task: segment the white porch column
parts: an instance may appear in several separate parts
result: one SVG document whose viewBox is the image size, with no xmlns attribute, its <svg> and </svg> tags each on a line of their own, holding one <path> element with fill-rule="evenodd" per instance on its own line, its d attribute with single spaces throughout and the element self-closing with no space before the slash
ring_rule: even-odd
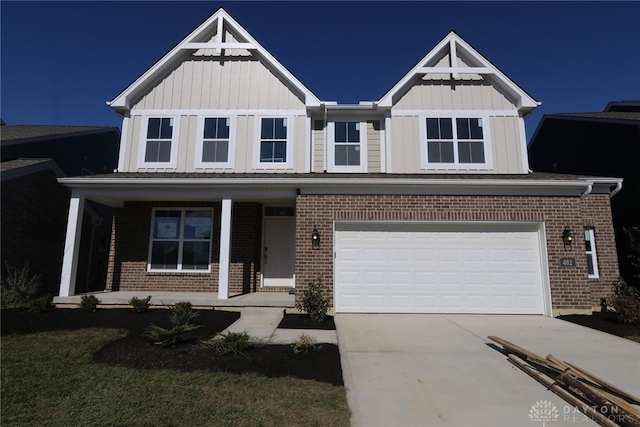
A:
<svg viewBox="0 0 640 427">
<path fill-rule="evenodd" d="M 78 190 L 72 190 L 70 201 L 66 234 L 59 293 L 60 296 L 70 296 L 75 294 L 75 288 L 77 271 L 78 257 L 79 253 L 83 219 L 85 198 L 76 191 Z"/>
<path fill-rule="evenodd" d="M 232 201 L 230 197 L 226 196 L 222 199 L 221 220 L 220 244 L 219 259 L 218 299 L 229 299 L 229 281 L 230 259 L 231 235 Z"/>
</svg>

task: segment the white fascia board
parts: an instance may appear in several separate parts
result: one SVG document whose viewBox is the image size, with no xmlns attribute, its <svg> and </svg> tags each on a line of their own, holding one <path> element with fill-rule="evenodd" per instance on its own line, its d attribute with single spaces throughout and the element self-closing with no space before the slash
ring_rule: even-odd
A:
<svg viewBox="0 0 640 427">
<path fill-rule="evenodd" d="M 226 21 L 241 37 L 245 38 L 247 44 L 258 55 L 264 59 L 287 79 L 305 96 L 305 102 L 307 106 L 320 106 L 320 100 L 296 78 L 246 31 L 243 27 L 234 20 L 224 9 L 221 8 L 194 30 L 115 98 L 106 104 L 117 110 L 130 109 L 130 97 L 140 87 L 147 84 L 149 80 L 154 79 L 158 73 L 169 63 L 189 55 L 190 50 L 199 49 L 198 44 L 192 41 L 213 25 L 218 25 L 219 19 Z M 214 43 L 207 43 L 207 45 L 216 45 L 218 49 L 226 47 L 224 43 Z"/>
<path fill-rule="evenodd" d="M 388 107 L 392 106 L 394 95 L 401 90 L 415 77 L 426 72 L 485 74 L 491 75 L 498 79 L 518 96 L 518 108 L 525 109 L 532 109 L 537 107 L 540 103 L 536 101 L 472 47 L 464 40 L 454 32 L 452 30 L 448 35 L 420 60 L 416 66 L 410 71 L 388 92 L 378 101 L 379 106 Z M 460 48 L 480 63 L 482 67 L 425 67 L 424 64 L 426 64 L 444 49 L 450 49 L 450 43 L 455 43 Z"/>
</svg>

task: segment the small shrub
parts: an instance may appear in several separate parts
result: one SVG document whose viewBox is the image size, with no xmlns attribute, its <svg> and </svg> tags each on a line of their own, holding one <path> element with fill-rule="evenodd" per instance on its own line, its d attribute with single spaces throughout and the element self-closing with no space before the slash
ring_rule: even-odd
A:
<svg viewBox="0 0 640 427">
<path fill-rule="evenodd" d="M 164 328 L 154 324 L 150 324 L 142 335 L 155 343 L 160 343 L 163 347 L 167 347 L 175 345 L 184 340 L 184 335 L 188 332 L 202 327 L 203 325 L 190 324 L 176 325 L 170 329 Z"/>
<path fill-rule="evenodd" d="M 43 297 L 32 299 L 29 304 L 28 310 L 33 313 L 37 313 L 46 311 L 51 310 L 56 307 L 52 304 L 53 297 L 50 295 L 48 295 Z"/>
<path fill-rule="evenodd" d="M 194 323 L 194 320 L 200 313 L 192 308 L 192 304 L 189 302 L 178 302 L 173 305 L 167 306 L 170 310 L 169 319 L 172 324 L 177 325 L 188 325 Z"/>
<path fill-rule="evenodd" d="M 220 355 L 232 353 L 237 354 L 243 354 L 244 351 L 265 345 L 267 341 L 249 335 L 247 331 L 241 332 L 228 332 L 225 334 L 220 333 L 208 340 L 201 342 L 207 347 L 213 348 Z"/>
<path fill-rule="evenodd" d="M 81 298 L 80 308 L 85 311 L 94 312 L 95 312 L 100 301 L 95 295 L 82 295 Z"/>
<path fill-rule="evenodd" d="M 318 277 L 315 281 L 309 283 L 308 289 L 304 290 L 302 303 L 295 304 L 297 309 L 307 312 L 312 320 L 317 321 L 323 321 L 327 314 L 330 302 L 328 297 L 326 295 L 326 291 L 323 285 L 323 281 L 322 277 Z"/>
<path fill-rule="evenodd" d="M 29 264 L 25 263 L 21 268 L 11 269 L 7 263 L 6 268 L 7 273 L 0 281 L 0 299 L 2 308 L 29 308 L 31 300 L 35 299 L 41 286 L 40 275 L 32 274 L 29 268 Z"/>
<path fill-rule="evenodd" d="M 298 338 L 292 345 L 292 350 L 293 348 L 294 353 L 298 354 L 303 352 L 306 353 L 310 351 L 318 351 L 323 347 L 317 344 L 317 338 L 314 336 L 302 334 Z"/>
<path fill-rule="evenodd" d="M 608 307 L 612 308 L 615 319 L 621 323 L 636 323 L 640 321 L 640 292 L 635 288 L 627 283 L 623 278 L 621 278 L 613 285 L 613 293 L 609 298 L 608 303 Z"/>
<path fill-rule="evenodd" d="M 151 296 L 149 296 L 143 299 L 134 296 L 129 300 L 129 304 L 133 306 L 133 308 L 137 313 L 141 313 L 145 312 L 149 309 L 150 305 Z"/>
</svg>

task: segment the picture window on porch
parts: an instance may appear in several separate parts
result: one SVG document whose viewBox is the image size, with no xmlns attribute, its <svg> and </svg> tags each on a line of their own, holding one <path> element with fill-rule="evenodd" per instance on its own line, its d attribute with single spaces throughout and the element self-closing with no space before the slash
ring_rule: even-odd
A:
<svg viewBox="0 0 640 427">
<path fill-rule="evenodd" d="M 148 269 L 150 271 L 208 271 L 210 267 L 211 251 L 212 217 L 212 210 L 176 209 L 158 209 L 153 212 L 153 217 Z"/>
<path fill-rule="evenodd" d="M 171 150 L 173 135 L 174 119 L 165 117 L 163 118 L 149 118 L 148 121 L 146 138 L 145 163 L 167 163 L 171 161 Z"/>
</svg>

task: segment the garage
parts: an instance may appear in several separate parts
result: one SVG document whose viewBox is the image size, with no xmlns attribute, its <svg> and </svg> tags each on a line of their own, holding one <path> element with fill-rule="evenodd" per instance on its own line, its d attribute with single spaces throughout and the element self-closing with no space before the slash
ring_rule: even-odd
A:
<svg viewBox="0 0 640 427">
<path fill-rule="evenodd" d="M 543 265 L 540 224 L 502 224 L 400 223 L 370 222 L 364 223 L 336 222 L 335 227 L 335 287 L 334 292 L 336 312 L 371 313 L 448 313 L 545 314 L 545 296 L 548 292 Z"/>
</svg>

